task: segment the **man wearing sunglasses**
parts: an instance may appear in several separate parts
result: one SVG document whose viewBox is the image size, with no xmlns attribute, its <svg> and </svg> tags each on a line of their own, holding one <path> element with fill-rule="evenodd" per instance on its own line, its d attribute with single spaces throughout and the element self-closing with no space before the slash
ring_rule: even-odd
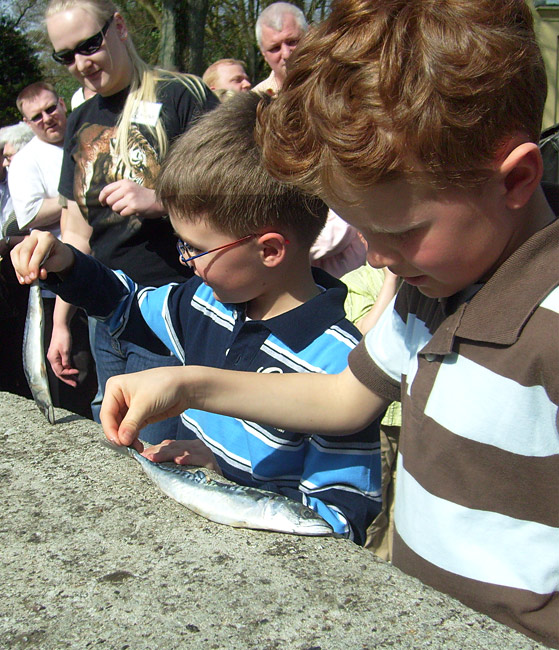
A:
<svg viewBox="0 0 559 650">
<path fill-rule="evenodd" d="M 63 145 L 66 128 L 66 107 L 63 99 L 59 97 L 51 84 L 40 81 L 25 87 L 17 97 L 16 104 L 25 121 L 34 133 L 34 137 L 13 157 L 8 177 L 10 193 L 19 228 L 47 230 L 59 239 L 62 207 L 60 202 L 58 188 L 63 156 Z M 72 320 L 70 332 L 72 337 L 75 366 L 79 372 L 74 387 L 66 384 L 58 379 L 51 370 L 50 365 L 46 363 L 52 399 L 55 405 L 91 418 L 90 402 L 96 391 L 95 369 L 90 350 L 86 316 L 81 312 L 77 312 Z M 47 350 L 51 339 L 55 298 L 53 293 L 43 293 L 45 320 L 44 345 Z"/>
<path fill-rule="evenodd" d="M 59 98 L 54 88 L 48 83 L 39 81 L 23 89 L 17 97 L 16 104 L 23 117 L 23 121 L 32 129 L 35 137 L 18 154 L 11 166 L 9 178 L 10 190 L 20 229 L 32 227 L 46 229 L 58 236 L 60 233 L 59 224 L 61 213 L 61 207 L 59 203 L 58 185 L 63 153 L 63 144 L 66 127 L 66 107 L 63 99 Z"/>
</svg>

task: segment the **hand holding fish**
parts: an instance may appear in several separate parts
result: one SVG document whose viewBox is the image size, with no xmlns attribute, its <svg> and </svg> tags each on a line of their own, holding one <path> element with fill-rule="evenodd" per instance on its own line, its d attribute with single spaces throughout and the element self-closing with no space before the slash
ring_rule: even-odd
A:
<svg viewBox="0 0 559 650">
<path fill-rule="evenodd" d="M 100 417 L 104 432 L 107 438 L 116 445 L 132 446 L 141 453 L 144 447 L 138 439 L 139 432 L 146 425 L 176 416 L 189 407 L 188 395 L 182 380 L 186 367 L 165 367 L 111 377 L 107 382 Z"/>
<path fill-rule="evenodd" d="M 11 258 L 18 281 L 22 284 L 29 284 L 38 279 L 46 279 L 48 272 L 62 272 L 71 268 L 74 262 L 74 255 L 71 249 L 60 241 L 49 232 L 34 229 L 27 237 L 11 251 Z"/>
<path fill-rule="evenodd" d="M 201 467 L 205 467 L 221 474 L 220 468 L 214 455 L 210 448 L 200 440 L 166 440 L 159 444 L 151 446 L 143 451 L 143 456 L 154 462 L 160 463 L 167 462 L 174 462 L 174 464 Z"/>
</svg>

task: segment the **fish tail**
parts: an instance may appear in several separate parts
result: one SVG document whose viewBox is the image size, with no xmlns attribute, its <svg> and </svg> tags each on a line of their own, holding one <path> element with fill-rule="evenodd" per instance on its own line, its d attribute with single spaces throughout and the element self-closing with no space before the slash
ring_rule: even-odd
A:
<svg viewBox="0 0 559 650">
<path fill-rule="evenodd" d="M 55 412 L 54 408 L 52 404 L 48 404 L 50 405 L 43 405 L 39 408 L 43 413 L 51 425 L 55 425 L 56 423 Z"/>
<path fill-rule="evenodd" d="M 106 439 L 102 439 L 101 442 L 102 445 L 109 448 L 114 451 L 123 455 L 129 456 L 133 456 L 134 450 L 130 447 L 119 445 L 117 445 Z"/>
</svg>

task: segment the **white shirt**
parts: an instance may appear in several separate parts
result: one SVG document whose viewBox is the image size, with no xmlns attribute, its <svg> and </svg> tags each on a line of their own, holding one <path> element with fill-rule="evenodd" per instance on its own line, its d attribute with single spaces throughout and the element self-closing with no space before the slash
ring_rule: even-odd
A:
<svg viewBox="0 0 559 650">
<path fill-rule="evenodd" d="M 9 191 L 7 177 L 2 181 L 0 181 L 0 239 L 3 235 L 3 229 L 5 224 L 10 216 L 13 212 L 13 207 Z"/>
<path fill-rule="evenodd" d="M 59 196 L 58 187 L 63 155 L 63 147 L 47 143 L 35 137 L 12 158 L 9 170 L 8 181 L 11 196 L 18 223 L 19 229 L 24 229 L 37 215 L 45 198 L 54 198 Z M 60 238 L 60 227 L 58 222 L 41 228 L 41 230 L 47 230 L 56 236 Z"/>
</svg>

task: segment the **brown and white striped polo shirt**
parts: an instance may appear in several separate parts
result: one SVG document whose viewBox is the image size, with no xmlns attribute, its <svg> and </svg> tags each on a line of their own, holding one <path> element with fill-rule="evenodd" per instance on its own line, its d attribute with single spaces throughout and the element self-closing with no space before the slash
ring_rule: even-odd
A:
<svg viewBox="0 0 559 650">
<path fill-rule="evenodd" d="M 403 418 L 397 474 L 393 563 L 405 572 L 543 643 L 559 648 L 559 444 L 558 421 L 559 386 L 559 219 L 540 231 L 515 251 L 469 301 L 456 305 L 423 296 L 416 288 L 404 284 L 392 309 L 387 310 L 377 325 L 348 357 L 351 370 L 361 382 L 382 396 L 403 401 Z"/>
</svg>

